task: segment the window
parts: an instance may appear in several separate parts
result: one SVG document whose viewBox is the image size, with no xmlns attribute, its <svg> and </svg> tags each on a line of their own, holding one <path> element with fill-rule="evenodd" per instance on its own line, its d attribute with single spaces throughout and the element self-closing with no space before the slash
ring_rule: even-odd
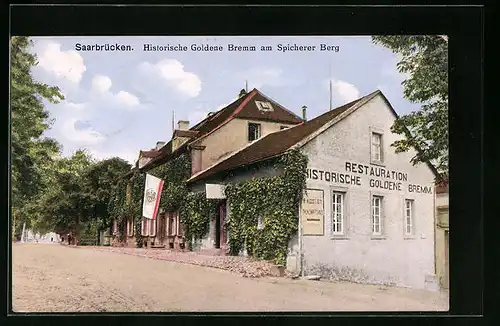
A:
<svg viewBox="0 0 500 326">
<path fill-rule="evenodd" d="M 268 112 L 269 111 L 273 111 L 273 107 L 270 102 L 264 101 L 266 102 L 260 101 L 255 101 L 255 103 L 257 107 L 260 111 L 264 111 Z"/>
<path fill-rule="evenodd" d="M 333 235 L 338 235 L 344 233 L 344 194 L 342 193 L 334 192 L 332 199 L 333 206 L 332 211 L 332 231 Z"/>
<path fill-rule="evenodd" d="M 404 223 L 405 227 L 405 235 L 410 236 L 408 235 L 413 235 L 413 207 L 414 201 L 412 200 L 406 199 L 405 202 L 405 219 Z"/>
<path fill-rule="evenodd" d="M 263 216 L 259 216 L 258 218 L 258 222 L 257 229 L 259 230 L 263 229 L 264 225 L 264 218 Z"/>
<path fill-rule="evenodd" d="M 248 128 L 248 139 L 249 141 L 253 141 L 261 137 L 261 124 L 249 123 Z"/>
<path fill-rule="evenodd" d="M 290 127 L 288 126 L 280 126 L 280 130 L 288 129 Z"/>
<path fill-rule="evenodd" d="M 134 228 L 133 219 L 128 219 L 127 222 L 127 235 L 129 236 L 133 236 L 134 234 Z"/>
<path fill-rule="evenodd" d="M 372 132 L 371 141 L 371 155 L 372 161 L 378 162 L 382 162 L 382 134 Z"/>
<path fill-rule="evenodd" d="M 150 236 L 154 237 L 156 234 L 156 220 L 154 220 L 150 219 L 149 222 L 150 229 L 149 236 Z"/>
<path fill-rule="evenodd" d="M 372 234 L 375 235 L 382 235 L 382 197 L 378 196 L 373 196 L 372 199 Z"/>
<path fill-rule="evenodd" d="M 171 212 L 170 214 L 169 212 L 169 218 L 168 231 L 169 229 L 168 235 L 171 236 L 176 234 L 175 229 L 175 213 Z"/>
<path fill-rule="evenodd" d="M 142 217 L 141 224 L 141 235 L 144 236 L 148 236 L 149 234 L 149 225 L 148 223 L 149 219 L 143 218 Z"/>
</svg>

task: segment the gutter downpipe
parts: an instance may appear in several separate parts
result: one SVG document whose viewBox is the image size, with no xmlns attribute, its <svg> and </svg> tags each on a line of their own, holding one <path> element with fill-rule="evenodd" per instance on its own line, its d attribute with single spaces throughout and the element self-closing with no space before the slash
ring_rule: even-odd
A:
<svg viewBox="0 0 500 326">
<path fill-rule="evenodd" d="M 299 250 L 300 270 L 300 274 L 303 278 L 304 276 L 303 252 L 302 247 L 303 249 L 302 236 L 303 232 L 302 223 L 302 219 L 300 205 L 299 207 L 299 230 L 298 234 L 299 240 Z"/>
</svg>

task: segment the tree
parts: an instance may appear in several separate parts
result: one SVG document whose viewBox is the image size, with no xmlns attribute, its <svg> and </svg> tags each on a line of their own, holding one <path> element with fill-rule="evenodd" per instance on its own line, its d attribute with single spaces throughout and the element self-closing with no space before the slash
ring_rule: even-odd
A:
<svg viewBox="0 0 500 326">
<path fill-rule="evenodd" d="M 71 232 L 75 234 L 77 241 L 82 228 L 82 224 L 92 218 L 93 198 L 86 185 L 85 178 L 88 169 L 95 163 L 90 155 L 84 150 L 78 150 L 70 157 L 60 158 L 53 163 L 51 171 L 45 177 L 46 182 L 50 182 L 51 186 L 46 188 L 35 198 L 26 205 L 28 211 L 32 217 L 31 225 L 34 229 L 40 228 L 44 231 L 53 230 L 59 233 L 64 233 Z"/>
<path fill-rule="evenodd" d="M 432 162 L 442 175 L 447 175 L 448 167 L 448 42 L 447 36 L 374 36 L 372 39 L 375 44 L 379 44 L 389 48 L 392 52 L 400 54 L 402 58 L 397 65 L 398 72 L 409 74 L 410 77 L 402 82 L 405 98 L 414 103 L 422 103 L 422 109 L 400 117 L 396 120 L 391 129 L 393 133 L 405 135 L 404 139 L 395 142 L 391 145 L 396 148 L 396 152 L 405 152 L 412 148 L 419 149 L 418 153 L 411 159 L 411 163 L 416 164 L 423 162 Z"/>
<path fill-rule="evenodd" d="M 129 163 L 122 159 L 115 157 L 97 163 L 88 168 L 83 177 L 83 183 L 87 192 L 91 198 L 92 204 L 92 218 L 96 221 L 99 230 L 109 227 L 111 223 L 111 219 L 108 205 L 112 199 L 114 199 L 120 178 L 125 174 L 130 171 L 131 167 Z"/>
<path fill-rule="evenodd" d="M 55 140 L 43 137 L 43 132 L 49 128 L 51 124 L 48 111 L 44 109 L 43 99 L 55 103 L 64 98 L 57 87 L 50 86 L 35 81 L 31 74 L 31 69 L 37 65 L 36 56 L 29 52 L 30 40 L 26 37 L 11 37 L 10 94 L 11 122 L 11 183 L 12 187 L 11 198 L 13 220 L 19 220 L 21 225 L 28 217 L 23 211 L 29 202 L 38 195 L 43 188 L 42 175 L 52 161 L 53 157 L 59 153 L 61 147 Z"/>
</svg>

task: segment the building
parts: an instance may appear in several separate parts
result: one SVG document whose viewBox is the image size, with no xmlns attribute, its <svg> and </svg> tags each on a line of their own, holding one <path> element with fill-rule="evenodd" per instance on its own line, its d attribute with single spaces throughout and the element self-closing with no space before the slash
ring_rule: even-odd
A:
<svg viewBox="0 0 500 326">
<path fill-rule="evenodd" d="M 149 151 L 141 151 L 135 168 L 145 172 L 175 159 L 184 154 L 189 157 L 191 164 L 191 175 L 195 174 L 252 142 L 271 133 L 302 123 L 303 119 L 292 112 L 258 90 L 254 89 L 249 92 L 240 92 L 239 98 L 217 112 L 209 113 L 207 117 L 190 128 L 190 121 L 179 121 L 170 141 L 157 143 L 157 147 Z M 178 212 L 165 212 L 160 210 L 156 220 L 142 219 L 141 234 L 147 238 L 146 244 L 153 247 L 182 248 L 184 241 L 181 220 Z M 135 242 L 133 227 L 133 219 L 127 222 L 127 245 L 134 246 Z M 115 237 L 118 232 L 116 222 L 113 228 Z M 222 203 L 220 210 L 223 214 L 225 208 Z"/>
<path fill-rule="evenodd" d="M 449 288 L 449 216 L 449 206 L 448 208 L 449 199 L 448 182 L 442 182 L 437 185 L 435 189 L 436 197 L 436 250 L 436 272 L 441 288 Z"/>
<path fill-rule="evenodd" d="M 211 185 L 237 183 L 250 178 L 272 176 L 282 173 L 279 169 L 268 167 L 253 169 L 244 168 L 282 155 L 291 149 L 298 149 L 308 157 L 307 182 L 303 200 L 299 210 L 299 232 L 290 239 L 286 266 L 289 270 L 305 274 L 321 274 L 355 282 L 386 284 L 417 288 L 436 289 L 434 246 L 434 181 L 437 173 L 431 164 L 411 165 L 410 160 L 416 152 L 396 153 L 390 145 L 399 138 L 389 130 L 398 116 L 382 92 L 377 91 L 294 127 L 269 134 L 192 176 L 188 181 L 192 191 L 201 191 Z M 211 232 L 199 243 L 202 248 L 211 245 L 215 238 L 223 238 L 215 231 L 217 227 L 211 226 Z M 216 218 L 211 224 L 220 224 Z M 230 220 L 232 213 L 227 211 Z"/>
</svg>

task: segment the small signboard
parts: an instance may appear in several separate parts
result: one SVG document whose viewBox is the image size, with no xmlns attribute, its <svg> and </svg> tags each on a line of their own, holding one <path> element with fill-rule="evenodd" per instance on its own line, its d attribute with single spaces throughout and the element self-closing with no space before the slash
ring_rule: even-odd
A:
<svg viewBox="0 0 500 326">
<path fill-rule="evenodd" d="M 324 235 L 324 195 L 323 190 L 311 189 L 306 189 L 304 192 L 302 201 L 301 206 L 301 221 L 302 225 L 303 235 Z"/>
<path fill-rule="evenodd" d="M 226 198 L 225 194 L 225 190 L 226 186 L 225 185 L 217 184 L 206 184 L 206 198 L 209 199 L 224 199 Z"/>
</svg>

